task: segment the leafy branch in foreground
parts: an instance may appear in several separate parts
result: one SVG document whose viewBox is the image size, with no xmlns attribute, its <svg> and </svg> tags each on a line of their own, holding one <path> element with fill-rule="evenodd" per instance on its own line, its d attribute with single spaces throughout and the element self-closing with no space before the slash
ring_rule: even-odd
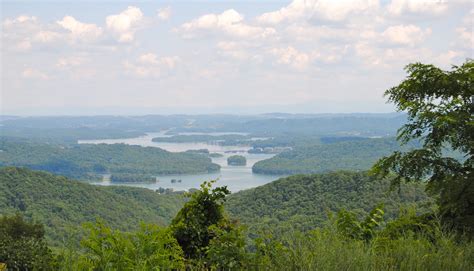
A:
<svg viewBox="0 0 474 271">
<path fill-rule="evenodd" d="M 418 140 L 422 142 L 422 147 L 405 153 L 395 152 L 391 155 L 380 160 L 374 165 L 372 171 L 383 176 L 389 176 L 393 171 L 396 175 L 392 183 L 396 185 L 403 181 L 427 181 L 427 191 L 438 198 L 439 210 L 443 222 L 474 235 L 474 118 L 474 60 L 468 60 L 460 66 L 453 66 L 452 71 L 444 71 L 434 66 L 417 63 L 408 65 L 406 69 L 408 76 L 403 82 L 385 92 L 389 102 L 393 102 L 399 111 L 406 111 L 408 115 L 408 123 L 399 129 L 398 138 L 403 144 Z M 449 148 L 462 154 L 464 159 L 456 159 L 444 155 L 442 151 Z"/>
</svg>

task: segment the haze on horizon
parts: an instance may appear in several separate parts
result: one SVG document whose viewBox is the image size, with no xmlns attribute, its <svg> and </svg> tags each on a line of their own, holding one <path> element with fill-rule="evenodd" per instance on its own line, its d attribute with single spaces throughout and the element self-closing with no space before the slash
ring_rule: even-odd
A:
<svg viewBox="0 0 474 271">
<path fill-rule="evenodd" d="M 472 58 L 474 45 L 473 30 L 474 7 L 471 1 L 362 0 L 260 1 L 227 2 L 195 1 L 164 2 L 160 1 L 16 1 L 6 0 L 1 2 L 1 93 L 0 114 L 5 115 L 88 115 L 199 114 L 221 113 L 248 114 L 271 112 L 308 113 L 394 112 L 393 106 L 385 103 L 383 93 L 386 89 L 399 83 L 405 76 L 403 66 L 413 62 L 431 63 L 446 69 Z"/>
</svg>

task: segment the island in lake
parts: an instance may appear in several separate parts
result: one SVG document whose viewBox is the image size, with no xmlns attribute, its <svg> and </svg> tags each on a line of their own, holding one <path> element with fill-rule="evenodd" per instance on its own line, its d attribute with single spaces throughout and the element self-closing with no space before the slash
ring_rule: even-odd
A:
<svg viewBox="0 0 474 271">
<path fill-rule="evenodd" d="M 234 155 L 227 158 L 227 164 L 233 166 L 245 166 L 247 162 L 245 157 L 240 155 Z"/>
</svg>

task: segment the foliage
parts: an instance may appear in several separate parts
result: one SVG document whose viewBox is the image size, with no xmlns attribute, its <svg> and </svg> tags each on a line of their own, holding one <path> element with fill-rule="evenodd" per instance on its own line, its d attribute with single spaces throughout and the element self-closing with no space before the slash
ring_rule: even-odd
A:
<svg viewBox="0 0 474 271">
<path fill-rule="evenodd" d="M 37 170 L 43 170 L 73 178 L 86 179 L 94 179 L 101 178 L 100 174 L 108 173 L 113 174 L 144 174 L 148 175 L 196 173 L 219 171 L 219 165 L 213 164 L 210 158 L 202 155 L 190 153 L 173 153 L 154 147 L 144 147 L 121 144 L 83 144 L 71 146 L 66 146 L 47 144 L 12 142 L 8 140 L 0 140 L 0 165 L 9 166 L 23 166 Z"/>
<path fill-rule="evenodd" d="M 247 260 L 248 254 L 245 249 L 246 245 L 245 234 L 243 233 L 244 229 L 236 225 L 235 223 L 228 220 L 223 220 L 216 225 L 212 225 L 209 227 L 209 231 L 212 237 L 209 242 L 206 252 L 206 261 L 208 265 L 219 270 L 234 270 L 241 269 L 245 264 Z"/>
<path fill-rule="evenodd" d="M 385 94 L 390 102 L 394 103 L 398 110 L 408 112 L 408 123 L 399 128 L 398 139 L 404 144 L 418 139 L 423 143 L 421 147 L 405 153 L 398 151 L 389 156 L 382 159 L 374 166 L 374 172 L 385 176 L 393 172 L 397 173 L 392 183 L 397 184 L 403 181 L 428 181 L 427 190 L 433 195 L 438 196 L 439 209 L 441 217 L 450 224 L 461 230 L 466 230 L 474 234 L 474 118 L 474 87 L 474 60 L 469 60 L 460 66 L 453 66 L 452 71 L 444 71 L 434 66 L 417 63 L 408 65 L 406 69 L 408 76 L 402 83 L 387 90 Z M 464 159 L 454 159 L 443 154 L 444 147 L 449 147 L 463 154 Z"/>
<path fill-rule="evenodd" d="M 142 224 L 138 231 L 130 233 L 123 232 L 111 229 L 100 221 L 96 222 L 98 223 L 85 225 L 89 232 L 88 236 L 81 241 L 84 252 L 75 263 L 67 267 L 68 270 L 74 269 L 81 270 L 85 269 L 94 270 L 175 270 L 184 268 L 184 264 L 183 253 L 179 245 L 169 229 L 151 225 Z"/>
<path fill-rule="evenodd" d="M 205 250 L 209 243 L 212 237 L 209 227 L 213 225 L 217 225 L 225 219 L 223 205 L 226 195 L 230 194 L 229 190 L 225 186 L 212 189 L 213 180 L 209 182 L 204 182 L 201 186 L 201 190 L 195 192 L 191 194 L 191 198 L 178 213 L 172 221 L 171 226 L 174 235 L 183 249 L 186 258 L 191 259 L 197 259 L 205 257 Z"/>
<path fill-rule="evenodd" d="M 337 215 L 336 225 L 338 232 L 342 234 L 343 236 L 358 240 L 370 241 L 375 235 L 375 230 L 380 226 L 383 221 L 383 217 L 384 213 L 383 207 L 381 205 L 371 210 L 363 221 L 359 221 L 354 213 L 349 211 L 343 210 L 339 211 Z"/>
<path fill-rule="evenodd" d="M 0 263 L 5 263 L 9 270 L 48 270 L 54 265 L 52 252 L 48 247 L 44 238 L 44 230 L 42 225 L 37 223 L 32 223 L 25 221 L 21 215 L 17 214 L 12 216 L 2 216 L 0 219 Z"/>
<path fill-rule="evenodd" d="M 227 161 L 228 165 L 237 166 L 245 166 L 247 161 L 245 157 L 240 155 L 233 155 L 229 157 L 228 156 Z"/>
<path fill-rule="evenodd" d="M 27 218 L 32 219 L 45 225 L 46 237 L 49 242 L 55 246 L 60 246 L 73 236 L 76 242 L 82 234 L 81 223 L 94 221 L 98 216 L 115 228 L 123 230 L 132 230 L 138 227 L 137 221 L 162 225 L 169 223 L 184 203 L 184 199 L 179 195 L 162 195 L 147 189 L 115 186 L 107 187 L 87 184 L 46 173 L 33 171 L 26 169 L 8 167 L 0 169 L 0 214 L 12 214 L 19 212 Z"/>
<path fill-rule="evenodd" d="M 330 225 L 322 228 L 316 229 L 306 233 L 288 232 L 279 239 L 264 238 L 256 245 L 258 249 L 254 256 L 252 269 L 257 270 L 364 270 L 407 270 L 472 270 L 474 266 L 474 243 L 470 241 L 458 241 L 448 234 L 440 235 L 435 243 L 422 236 L 405 235 L 398 238 L 392 239 L 377 236 L 367 241 L 346 238 L 335 230 L 335 227 Z"/>
</svg>

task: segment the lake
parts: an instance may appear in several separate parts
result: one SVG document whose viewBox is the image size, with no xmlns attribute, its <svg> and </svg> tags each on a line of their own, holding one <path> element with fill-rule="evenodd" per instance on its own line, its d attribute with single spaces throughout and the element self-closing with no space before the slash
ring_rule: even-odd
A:
<svg viewBox="0 0 474 271">
<path fill-rule="evenodd" d="M 273 181 L 283 176 L 268 175 L 256 174 L 252 173 L 252 167 L 256 162 L 273 157 L 276 154 L 250 154 L 246 152 L 251 148 L 248 146 L 224 146 L 202 142 L 182 143 L 152 142 L 152 138 L 157 137 L 168 137 L 165 132 L 159 132 L 157 133 L 148 133 L 144 136 L 134 138 L 116 139 L 88 140 L 79 140 L 78 144 L 116 144 L 120 143 L 132 145 L 137 145 L 149 147 L 158 147 L 171 152 L 183 152 L 189 150 L 207 149 L 212 153 L 220 153 L 224 157 L 211 158 L 213 162 L 221 166 L 220 172 L 204 174 L 157 175 L 158 182 L 154 183 L 113 183 L 106 179 L 101 182 L 93 182 L 93 184 L 102 185 L 118 185 L 142 187 L 155 190 L 160 187 L 167 188 L 171 188 L 176 191 L 185 190 L 192 188 L 198 188 L 203 181 L 218 179 L 217 185 L 222 186 L 226 185 L 230 191 L 234 192 L 245 189 L 256 187 Z M 245 156 L 247 160 L 247 166 L 227 166 L 227 157 L 236 154 Z M 200 133 L 208 135 L 237 134 L 239 133 Z M 171 183 L 171 179 L 180 180 L 182 182 Z"/>
</svg>

